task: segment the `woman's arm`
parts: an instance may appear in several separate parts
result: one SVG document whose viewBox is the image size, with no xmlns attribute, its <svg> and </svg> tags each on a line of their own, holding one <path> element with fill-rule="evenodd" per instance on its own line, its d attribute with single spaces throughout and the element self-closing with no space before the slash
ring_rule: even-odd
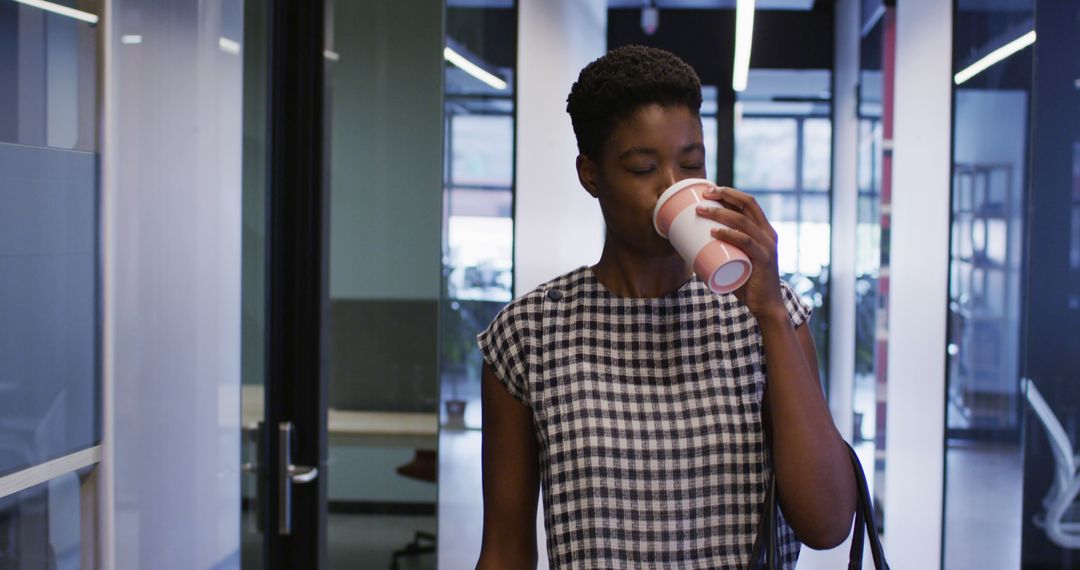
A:
<svg viewBox="0 0 1080 570">
<path fill-rule="evenodd" d="M 705 194 L 703 198 L 722 201 L 724 208 L 699 207 L 698 214 L 727 226 L 713 231 L 714 237 L 742 248 L 753 261 L 753 270 L 747 284 L 735 292 L 757 319 L 762 334 L 768 376 L 765 407 L 767 426 L 770 430 L 774 470 L 777 478 L 778 495 L 785 517 L 802 542 L 813 548 L 831 548 L 843 542 L 849 531 L 856 503 L 854 475 L 846 445 L 833 424 L 818 378 L 815 347 L 807 326 L 793 327 L 781 291 L 776 252 L 777 234 L 754 197 L 731 188 L 720 188 Z"/>
<path fill-rule="evenodd" d="M 483 440 L 482 449 L 484 520 L 481 555 L 476 566 L 478 570 L 497 569 L 501 570 L 534 569 L 537 564 L 536 524 L 539 483 L 538 451 L 531 409 L 525 404 L 511 396 L 491 368 L 485 363 L 482 375 Z"/>
<path fill-rule="evenodd" d="M 849 453 L 833 422 L 820 386 L 815 347 L 807 325 L 793 328 L 786 309 L 770 317 L 757 317 L 763 337 L 768 375 L 766 410 L 772 434 L 773 463 L 777 481 L 778 495 L 785 517 L 802 542 L 815 549 L 831 548 L 843 543 L 849 532 L 856 502 L 856 489 Z"/>
</svg>

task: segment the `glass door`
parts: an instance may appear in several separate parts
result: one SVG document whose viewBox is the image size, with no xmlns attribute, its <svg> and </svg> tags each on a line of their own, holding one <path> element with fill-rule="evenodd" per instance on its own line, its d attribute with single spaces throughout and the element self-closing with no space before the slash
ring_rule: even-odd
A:
<svg viewBox="0 0 1080 570">
<path fill-rule="evenodd" d="M 383 0 L 246 7 L 247 44 L 245 96 L 244 456 L 245 485 L 244 568 L 435 568 L 439 352 L 439 312 L 443 282 L 443 2 L 434 0 L 404 3 Z M 257 52 L 257 42 L 267 47 L 262 57 Z"/>
<path fill-rule="evenodd" d="M 1075 55 L 1080 47 L 1080 5 L 1074 2 L 1035 0 L 1034 7 L 1035 28 L 1013 30 L 1035 46 L 1031 78 L 1030 182 L 1024 227 L 1026 239 L 1021 362 L 1025 416 L 1022 449 L 1022 519 L 1020 547 L 1020 567 L 1062 569 L 1080 566 L 1080 511 L 1077 507 L 1080 490 L 1074 460 L 1080 444 L 1080 391 L 1076 390 L 1080 367 L 1080 62 Z"/>
<path fill-rule="evenodd" d="M 242 331 L 242 485 L 241 564 L 244 569 L 326 568 L 326 441 L 327 433 L 325 344 L 326 250 L 324 223 L 326 206 L 322 157 L 324 4 L 320 3 L 248 3 L 244 12 L 244 109 Z"/>
<path fill-rule="evenodd" d="M 944 568 L 1066 569 L 1080 565 L 1080 482 L 1075 465 L 1080 438 L 1080 392 L 1076 390 L 1080 360 L 1080 84 L 1080 63 L 1074 55 L 1080 46 L 1080 5 L 1050 0 L 996 2 L 981 0 L 958 6 L 954 23 L 954 73 L 952 228 L 950 269 L 948 401 L 946 443 L 944 526 Z"/>
</svg>

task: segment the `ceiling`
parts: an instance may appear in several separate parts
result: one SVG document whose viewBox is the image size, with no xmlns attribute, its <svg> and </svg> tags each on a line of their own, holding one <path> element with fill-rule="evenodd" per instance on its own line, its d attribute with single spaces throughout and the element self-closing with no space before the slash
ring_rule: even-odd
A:
<svg viewBox="0 0 1080 570">
<path fill-rule="evenodd" d="M 653 5 L 659 8 L 682 9 L 734 9 L 737 0 L 652 0 Z M 772 10 L 808 10 L 813 8 L 815 0 L 757 0 L 756 5 L 757 9 Z M 499 8 L 512 8 L 515 0 L 447 0 L 447 5 L 451 7 Z M 639 8 L 646 4 L 646 0 L 608 0 L 608 8 Z M 967 0 L 987 2 L 995 0 Z"/>
<path fill-rule="evenodd" d="M 659 8 L 678 9 L 734 9 L 736 5 L 736 0 L 652 0 L 652 4 Z M 765 10 L 811 10 L 815 4 L 814 0 L 757 0 L 755 8 Z M 608 0 L 608 8 L 640 8 L 646 4 L 646 0 Z"/>
</svg>

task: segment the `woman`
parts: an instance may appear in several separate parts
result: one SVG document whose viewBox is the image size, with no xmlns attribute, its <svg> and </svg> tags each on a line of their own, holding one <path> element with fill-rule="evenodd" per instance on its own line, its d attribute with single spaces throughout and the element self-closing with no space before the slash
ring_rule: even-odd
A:
<svg viewBox="0 0 1080 570">
<path fill-rule="evenodd" d="M 651 214 L 660 194 L 678 179 L 706 177 L 700 110 L 702 87 L 693 69 L 672 54 L 656 49 L 633 46 L 614 50 L 585 68 L 569 94 L 568 109 L 579 146 L 577 169 L 582 187 L 599 202 L 608 229 L 600 262 L 555 279 L 509 304 L 479 338 L 482 353 L 484 533 L 478 569 L 534 568 L 536 564 L 536 503 L 541 482 L 551 568 L 627 568 L 650 567 L 745 568 L 749 562 L 767 481 L 775 473 L 781 512 L 781 545 L 785 568 L 793 568 L 802 542 L 814 548 L 831 548 L 847 538 L 857 495 L 848 452 L 831 419 L 820 388 L 814 344 L 806 324 L 811 310 L 778 276 L 775 232 L 752 196 L 727 187 L 705 196 L 725 204 L 724 209 L 699 209 L 698 214 L 726 225 L 713 236 L 742 248 L 754 263 L 749 282 L 733 294 L 718 296 L 694 278 L 672 246 L 652 229 Z"/>
</svg>

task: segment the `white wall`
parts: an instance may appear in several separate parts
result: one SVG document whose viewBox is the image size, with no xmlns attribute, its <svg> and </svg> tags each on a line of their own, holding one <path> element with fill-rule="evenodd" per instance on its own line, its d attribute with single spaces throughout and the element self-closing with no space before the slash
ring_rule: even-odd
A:
<svg viewBox="0 0 1080 570">
<path fill-rule="evenodd" d="M 525 294 L 544 282 L 582 265 L 590 265 L 599 260 L 604 238 L 604 224 L 599 205 L 578 183 L 575 167 L 577 150 L 570 120 L 565 110 L 567 96 L 581 69 L 606 52 L 606 3 L 602 0 L 520 0 L 519 7 L 515 236 L 515 297 Z"/>
<path fill-rule="evenodd" d="M 951 96 L 952 3 L 938 0 L 907 0 L 898 3 L 897 13 L 894 152 L 889 323 L 887 450 L 884 505 L 887 548 L 893 568 L 940 568 L 943 483 L 944 401 L 950 187 Z"/>
<path fill-rule="evenodd" d="M 104 448 L 105 568 L 179 570 L 239 567 L 240 489 L 239 485 L 241 258 L 241 56 L 219 50 L 219 38 L 242 42 L 242 0 L 202 3 L 168 0 L 148 4 L 134 0 L 113 0 L 107 8 L 106 93 L 104 228 L 106 430 Z M 120 44 L 121 34 L 142 35 L 141 44 Z"/>
</svg>

